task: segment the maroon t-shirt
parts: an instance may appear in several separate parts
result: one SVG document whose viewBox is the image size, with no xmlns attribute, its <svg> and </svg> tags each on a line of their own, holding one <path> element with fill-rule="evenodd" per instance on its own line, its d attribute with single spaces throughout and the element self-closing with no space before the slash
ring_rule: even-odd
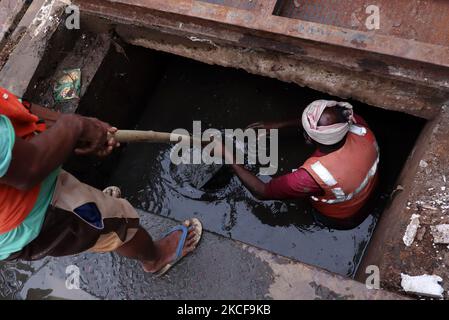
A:
<svg viewBox="0 0 449 320">
<path fill-rule="evenodd" d="M 267 185 L 265 192 L 265 197 L 272 199 L 293 199 L 314 196 L 322 196 L 324 193 L 320 186 L 306 170 L 299 168 L 297 171 L 272 179 Z M 363 126 L 368 127 L 367 123 L 359 115 L 354 115 L 355 122 Z M 312 155 L 311 157 L 320 157 L 326 155 L 326 154 L 317 149 Z"/>
</svg>

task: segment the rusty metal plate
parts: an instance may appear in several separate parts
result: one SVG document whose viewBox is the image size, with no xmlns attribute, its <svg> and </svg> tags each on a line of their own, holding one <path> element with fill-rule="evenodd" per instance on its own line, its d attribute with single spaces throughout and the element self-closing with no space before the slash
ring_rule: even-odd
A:
<svg viewBox="0 0 449 320">
<path fill-rule="evenodd" d="M 379 29 L 372 30 L 374 33 L 440 45 L 449 45 L 449 32 L 447 28 L 449 21 L 449 1 L 436 1 L 432 0 L 422 1 L 398 0 L 394 1 L 388 0 L 356 0 L 350 1 L 328 0 L 278 0 L 275 15 L 291 18 L 360 31 L 368 31 L 366 23 L 371 14 L 370 6 L 377 6 L 379 10 Z"/>
<path fill-rule="evenodd" d="M 258 2 L 257 0 L 195 0 L 201 2 L 205 2 L 213 4 L 221 5 L 223 6 L 236 8 L 246 10 L 251 10 L 255 8 Z"/>
<path fill-rule="evenodd" d="M 336 46 L 352 48 L 364 51 L 388 55 L 404 59 L 429 63 L 442 66 L 449 66 L 449 43 L 447 39 L 446 24 L 442 23 L 437 19 L 426 27 L 428 18 L 424 19 L 418 13 L 422 12 L 421 3 L 432 3 L 432 12 L 441 13 L 449 9 L 449 2 L 443 1 L 409 1 L 414 6 L 407 5 L 408 1 L 403 0 L 396 2 L 394 6 L 386 0 L 376 0 L 381 4 L 386 6 L 387 17 L 395 12 L 398 16 L 400 12 L 413 8 L 417 10 L 416 18 L 424 30 L 435 30 L 426 32 L 420 31 L 415 33 L 405 27 L 413 23 L 412 15 L 403 22 L 404 28 L 395 27 L 404 31 L 394 33 L 393 29 L 381 31 L 377 30 L 360 30 L 348 27 L 343 18 L 339 18 L 333 25 L 298 19 L 273 14 L 280 6 L 278 0 L 268 0 L 255 2 L 253 10 L 245 10 L 233 7 L 210 3 L 205 1 L 185 0 L 72 0 L 79 5 L 92 11 L 105 11 L 114 7 L 124 16 L 131 17 L 145 14 L 143 10 L 160 13 L 166 16 L 171 15 L 175 20 L 182 16 L 184 20 L 191 19 L 198 21 L 206 21 L 209 26 L 211 22 L 229 25 L 240 29 L 244 32 L 255 32 L 271 37 L 284 36 L 313 41 Z M 381 18 L 381 21 L 388 22 L 394 27 L 394 18 Z M 350 5 L 346 2 L 342 5 L 345 9 Z M 289 3 L 296 3 L 300 4 L 300 0 L 294 0 Z M 395 9 L 390 14 L 388 5 Z M 365 3 L 364 0 L 358 0 L 353 3 Z M 330 3 L 344 3 L 339 1 L 330 1 Z M 346 11 L 352 12 L 350 8 Z"/>
</svg>

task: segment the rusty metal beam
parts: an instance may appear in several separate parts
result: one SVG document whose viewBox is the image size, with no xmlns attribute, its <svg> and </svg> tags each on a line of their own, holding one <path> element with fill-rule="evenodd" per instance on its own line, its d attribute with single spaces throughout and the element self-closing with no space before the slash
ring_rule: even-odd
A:
<svg viewBox="0 0 449 320">
<path fill-rule="evenodd" d="M 187 37 L 162 33 L 152 29 L 139 28 L 128 25 L 119 25 L 114 29 L 120 37 L 131 44 L 190 58 L 205 63 L 243 69 L 251 73 L 279 79 L 286 82 L 292 82 L 302 86 L 307 86 L 316 90 L 344 98 L 353 98 L 371 105 L 408 113 L 424 118 L 430 119 L 439 114 L 441 105 L 449 99 L 449 95 L 437 89 L 391 80 L 384 77 L 376 77 L 366 72 L 357 72 L 306 59 L 300 60 L 286 54 L 226 46 L 216 41 L 212 42 L 196 40 L 192 41 Z"/>
<path fill-rule="evenodd" d="M 280 16 L 323 24 L 331 25 L 355 31 L 367 31 L 366 23 L 370 21 L 365 8 L 375 5 L 380 11 L 379 29 L 372 32 L 372 33 L 399 38 L 437 45 L 448 46 L 449 40 L 449 35 L 447 28 L 449 13 L 449 3 L 445 1 L 425 0 L 418 1 L 402 0 L 353 0 L 349 1 L 327 0 L 279 0 L 279 5 L 275 14 Z"/>
<path fill-rule="evenodd" d="M 275 35 L 268 33 L 263 33 L 250 29 L 244 29 L 231 25 L 178 15 L 170 14 L 163 11 L 147 10 L 129 5 L 111 4 L 109 0 L 98 1 L 94 0 L 76 0 L 84 11 L 99 16 L 103 16 L 127 24 L 158 30 L 180 36 L 200 38 L 215 41 L 225 42 L 230 45 L 252 49 L 262 49 L 279 51 L 290 56 L 295 56 L 301 59 L 313 59 L 320 63 L 335 65 L 355 71 L 368 72 L 412 83 L 445 90 L 449 90 L 448 70 L 439 66 L 421 62 L 404 59 L 400 57 L 387 56 L 369 52 L 305 40 L 282 35 Z"/>
<path fill-rule="evenodd" d="M 99 8 L 105 5 L 125 8 L 131 7 L 150 10 L 213 22 L 226 24 L 245 29 L 270 34 L 274 36 L 284 36 L 365 51 L 443 66 L 449 67 L 449 41 L 443 45 L 428 43 L 400 37 L 390 34 L 386 35 L 370 31 L 353 30 L 346 28 L 273 15 L 277 0 L 255 1 L 254 7 L 250 10 L 201 1 L 187 0 L 99 0 L 95 2 Z M 444 9 L 448 9 L 449 3 L 434 1 Z M 74 0 L 77 4 L 89 3 L 89 0 Z"/>
<path fill-rule="evenodd" d="M 116 30 L 123 39 L 133 44 L 144 43 L 147 36 L 146 47 L 182 55 L 208 63 L 213 63 L 245 69 L 250 72 L 272 77 L 330 93 L 345 99 L 352 98 L 376 106 L 405 112 L 428 119 L 438 115 L 442 104 L 449 100 L 449 70 L 443 67 L 370 52 L 336 46 L 285 36 L 269 34 L 221 23 L 148 9 L 105 0 L 76 0 L 81 7 L 84 18 L 88 16 L 105 18 L 111 28 Z M 246 51 L 248 65 L 239 65 L 237 57 L 242 56 Z M 215 45 L 201 53 L 201 44 L 211 43 Z M 152 38 L 154 32 L 160 33 L 158 45 Z M 253 10 L 260 10 L 260 4 L 255 0 L 256 5 Z M 226 63 L 223 55 L 227 55 L 231 63 Z M 266 67 L 269 63 L 274 69 Z M 261 67 L 262 60 L 266 66 Z M 278 66 L 284 62 L 284 67 Z"/>
</svg>

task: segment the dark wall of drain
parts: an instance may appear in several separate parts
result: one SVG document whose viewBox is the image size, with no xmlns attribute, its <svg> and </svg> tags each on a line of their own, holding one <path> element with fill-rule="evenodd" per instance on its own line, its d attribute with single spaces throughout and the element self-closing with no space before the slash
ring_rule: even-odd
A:
<svg viewBox="0 0 449 320">
<path fill-rule="evenodd" d="M 176 176 L 176 169 L 170 166 L 167 158 L 169 146 L 161 145 L 127 145 L 107 160 L 72 158 L 66 167 L 83 181 L 101 188 L 113 184 L 121 186 L 125 195 L 136 207 L 179 220 L 195 215 L 201 218 L 208 230 L 345 275 L 353 275 L 375 226 L 379 214 L 383 211 L 396 179 L 424 124 L 423 120 L 404 114 L 384 110 L 368 106 L 356 101 L 351 101 L 357 112 L 365 118 L 375 132 L 381 149 L 381 186 L 370 211 L 371 215 L 356 229 L 345 231 L 332 230 L 316 224 L 311 215 L 311 209 L 306 201 L 260 202 L 251 197 L 236 179 L 225 175 L 214 187 L 206 191 L 194 190 L 184 181 Z M 204 126 L 216 128 L 238 128 L 259 120 L 277 120 L 300 116 L 303 108 L 315 99 L 339 99 L 313 90 L 267 78 L 251 75 L 243 71 L 203 64 L 179 57 L 140 48 L 128 46 L 125 56 L 112 50 L 103 63 L 81 103 L 78 112 L 85 115 L 98 117 L 120 128 L 170 131 L 176 128 L 191 128 L 193 120 L 202 120 Z M 281 134 L 280 159 L 280 174 L 286 173 L 299 166 L 312 151 L 304 145 L 299 130 L 289 130 Z"/>
</svg>

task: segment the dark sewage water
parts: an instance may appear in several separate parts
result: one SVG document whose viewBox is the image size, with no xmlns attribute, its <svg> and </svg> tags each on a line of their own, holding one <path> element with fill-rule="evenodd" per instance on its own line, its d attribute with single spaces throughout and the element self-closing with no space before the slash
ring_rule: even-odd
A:
<svg viewBox="0 0 449 320">
<path fill-rule="evenodd" d="M 237 178 L 224 169 L 206 188 L 199 190 L 180 174 L 179 169 L 171 163 L 169 157 L 172 146 L 161 144 L 129 144 L 107 161 L 91 163 L 75 160 L 67 167 L 84 181 L 102 188 L 108 185 L 116 185 L 122 188 L 124 195 L 135 207 L 180 221 L 193 216 L 200 218 L 206 230 L 344 275 L 350 276 L 354 274 L 381 213 L 384 209 L 397 177 L 425 121 L 407 115 L 376 108 L 351 100 L 356 112 L 364 117 L 376 134 L 381 150 L 381 184 L 372 207 L 368 209 L 367 218 L 356 228 L 344 231 L 331 229 L 315 222 L 308 200 L 282 201 L 259 201 L 248 192 Z M 268 78 L 252 75 L 240 70 L 208 65 L 179 57 L 127 46 L 127 59 L 112 53 L 98 73 L 79 108 L 80 113 L 105 119 L 123 129 L 167 131 L 182 128 L 192 131 L 192 121 L 202 121 L 203 130 L 209 128 L 223 129 L 244 128 L 252 122 L 299 118 L 304 108 L 315 99 L 339 99 L 310 89 Z M 300 129 L 288 129 L 279 133 L 279 176 L 298 168 L 314 151 L 305 144 Z M 271 177 L 263 177 L 267 182 Z"/>
</svg>

